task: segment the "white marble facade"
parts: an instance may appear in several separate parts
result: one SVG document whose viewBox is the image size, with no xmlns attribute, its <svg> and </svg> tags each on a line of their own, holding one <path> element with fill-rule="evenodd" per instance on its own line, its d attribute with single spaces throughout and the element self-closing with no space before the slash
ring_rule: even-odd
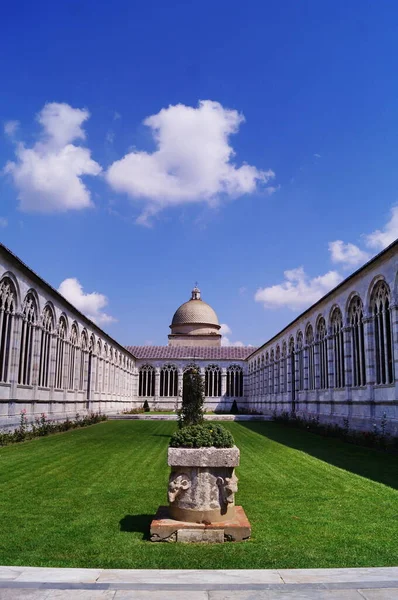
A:
<svg viewBox="0 0 398 600">
<path fill-rule="evenodd" d="M 398 242 L 395 242 L 296 319 L 282 331 L 258 349 L 214 346 L 198 339 L 197 345 L 139 346 L 123 347 L 82 314 L 6 248 L 0 245 L 0 428 L 17 425 L 23 409 L 30 420 L 44 412 L 49 418 L 62 419 L 90 411 L 113 413 L 142 406 L 146 398 L 153 409 L 175 409 L 181 404 L 183 371 L 192 364 L 199 366 L 206 383 L 206 410 L 228 410 L 235 398 L 240 407 L 266 413 L 287 411 L 316 416 L 322 421 L 344 422 L 348 418 L 352 427 L 371 429 L 385 420 L 389 429 L 398 432 Z"/>
<path fill-rule="evenodd" d="M 22 410 L 26 410 L 27 417 L 30 421 L 44 412 L 48 418 L 59 420 L 92 411 L 115 412 L 130 407 L 134 391 L 134 359 L 129 352 L 78 311 L 55 290 L 47 284 L 5 248 L 0 246 L 0 428 L 9 428 L 18 424 Z"/>
<path fill-rule="evenodd" d="M 145 358 L 145 347 L 136 348 L 136 353 L 142 354 L 143 358 L 136 358 L 137 384 L 137 394 L 133 401 L 135 406 L 142 406 L 146 399 L 152 409 L 177 409 L 181 406 L 183 379 L 184 371 L 194 365 L 200 369 L 205 385 L 205 410 L 210 411 L 219 411 L 228 412 L 235 399 L 240 408 L 248 407 L 244 386 L 247 370 L 247 363 L 244 359 L 235 357 L 227 359 L 228 351 L 224 353 L 225 358 L 215 358 L 207 355 L 206 349 L 202 352 L 203 358 L 189 356 L 189 352 L 184 358 L 173 352 L 170 358 L 170 347 L 159 347 L 159 358 Z M 190 346 L 183 349 L 190 351 Z M 179 346 L 172 350 L 180 350 Z M 246 349 L 246 354 L 251 352 Z"/>
<path fill-rule="evenodd" d="M 251 407 L 262 412 L 273 412 L 294 411 L 299 415 L 318 417 L 320 421 L 343 424 L 348 422 L 351 427 L 371 430 L 382 425 L 384 420 L 389 430 L 398 435 L 398 241 L 389 247 L 347 279 L 296 319 L 282 331 L 254 352 L 248 359 L 248 402 Z"/>
</svg>

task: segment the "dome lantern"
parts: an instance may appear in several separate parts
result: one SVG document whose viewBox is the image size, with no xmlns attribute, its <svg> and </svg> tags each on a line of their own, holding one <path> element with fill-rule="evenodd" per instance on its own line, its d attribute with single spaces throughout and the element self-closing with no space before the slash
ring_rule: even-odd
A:
<svg viewBox="0 0 398 600">
<path fill-rule="evenodd" d="M 201 294 L 200 290 L 197 286 L 197 284 L 195 284 L 195 286 L 192 291 L 191 301 L 192 300 L 201 300 Z"/>
<path fill-rule="evenodd" d="M 191 293 L 191 298 L 180 306 L 175 313 L 170 326 L 171 332 L 169 336 L 169 345 L 189 346 L 193 345 L 208 346 L 221 346 L 220 326 L 217 315 L 212 307 L 202 300 L 200 290 L 196 284 Z"/>
</svg>

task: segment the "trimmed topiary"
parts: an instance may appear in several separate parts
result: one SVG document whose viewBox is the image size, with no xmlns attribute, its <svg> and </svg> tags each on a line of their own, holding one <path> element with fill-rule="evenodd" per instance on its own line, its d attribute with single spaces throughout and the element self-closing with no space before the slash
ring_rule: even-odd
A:
<svg viewBox="0 0 398 600">
<path fill-rule="evenodd" d="M 185 427 L 175 432 L 170 441 L 169 446 L 172 447 L 195 448 L 205 447 L 228 448 L 233 447 L 235 444 L 233 436 L 229 431 L 219 424 L 204 423 L 199 425 L 193 425 Z"/>
<path fill-rule="evenodd" d="M 203 423 L 204 399 L 205 401 L 204 387 L 204 383 L 198 367 L 195 366 L 184 372 L 183 379 L 183 392 L 181 409 L 178 412 L 178 417 L 179 427 L 182 428 L 187 426 L 196 425 Z"/>
<path fill-rule="evenodd" d="M 234 399 L 230 410 L 230 414 L 234 414 L 235 415 L 239 414 L 239 409 L 236 400 Z"/>
</svg>

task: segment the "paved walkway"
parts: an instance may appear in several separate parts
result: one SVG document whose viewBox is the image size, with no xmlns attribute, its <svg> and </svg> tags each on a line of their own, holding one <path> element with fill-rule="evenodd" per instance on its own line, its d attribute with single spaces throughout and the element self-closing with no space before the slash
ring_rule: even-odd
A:
<svg viewBox="0 0 398 600">
<path fill-rule="evenodd" d="M 151 414 L 139 413 L 137 414 L 126 414 L 108 415 L 108 419 L 113 420 L 144 420 L 167 421 L 177 421 L 178 418 L 176 414 L 169 414 L 165 413 Z M 271 415 L 243 415 L 221 414 L 205 414 L 204 419 L 208 421 L 271 421 L 273 420 Z"/>
<path fill-rule="evenodd" d="M 334 569 L 260 570 L 140 570 L 70 569 L 22 567 L 0 567 L 0 599 L 10 600 L 65 599 L 98 600 L 164 600 L 169 598 L 173 600 L 339 600 L 398 600 L 398 567 L 385 568 Z"/>
</svg>

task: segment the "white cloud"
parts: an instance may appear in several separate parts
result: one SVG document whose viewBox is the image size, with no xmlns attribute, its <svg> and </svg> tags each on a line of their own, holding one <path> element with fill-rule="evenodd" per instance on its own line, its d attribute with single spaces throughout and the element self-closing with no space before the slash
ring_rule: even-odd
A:
<svg viewBox="0 0 398 600">
<path fill-rule="evenodd" d="M 36 118 L 42 127 L 42 133 L 39 140 L 29 149 L 24 143 L 17 144 L 15 151 L 17 160 L 6 164 L 4 172 L 12 177 L 17 188 L 21 211 L 62 212 L 72 209 L 82 209 L 92 206 L 90 193 L 80 178 L 85 175 L 98 175 L 102 169 L 91 157 L 90 150 L 73 144 L 74 140 L 84 140 L 86 136 L 82 124 L 91 116 L 86 109 L 76 109 L 64 103 L 47 103 Z"/>
<path fill-rule="evenodd" d="M 8 226 L 8 220 L 6 218 L 2 217 L 0 217 L 0 227 L 4 228 Z"/>
<path fill-rule="evenodd" d="M 207 202 L 214 205 L 223 197 L 235 197 L 255 192 L 260 184 L 264 185 L 275 175 L 271 170 L 263 171 L 245 163 L 238 167 L 233 161 L 234 151 L 229 142 L 229 137 L 238 131 L 240 126 L 244 121 L 244 117 L 235 110 L 226 109 L 218 102 L 207 100 L 200 101 L 197 108 L 179 104 L 162 109 L 159 113 L 145 119 L 144 124 L 150 128 L 157 149 L 151 153 L 132 149 L 121 159 L 114 162 L 107 171 L 106 178 L 110 186 L 117 192 L 127 193 L 131 197 L 142 201 L 146 204 L 138 222 L 145 224 L 149 217 L 165 207 L 197 202 Z"/>
<path fill-rule="evenodd" d="M 108 298 L 104 295 L 96 292 L 88 293 L 84 293 L 83 288 L 79 281 L 75 278 L 66 278 L 60 285 L 58 289 L 59 293 L 61 294 L 79 310 L 90 319 L 99 325 L 109 323 L 116 321 L 115 318 L 102 311 L 108 303 Z"/>
<path fill-rule="evenodd" d="M 330 271 L 323 275 L 311 279 L 305 272 L 302 266 L 295 269 L 284 271 L 285 281 L 281 284 L 276 285 L 260 289 L 255 293 L 255 301 L 263 303 L 265 308 L 275 308 L 286 307 L 292 310 L 304 309 L 313 304 L 334 287 L 342 280 L 342 276 L 336 271 Z"/>
<path fill-rule="evenodd" d="M 225 335 L 231 334 L 232 332 L 230 328 L 227 324 L 223 323 L 225 324 L 221 324 L 220 328 L 219 333 L 224 336 Z"/>
<path fill-rule="evenodd" d="M 109 130 L 106 135 L 105 140 L 108 144 L 113 144 L 115 137 L 115 133 L 111 130 Z"/>
<path fill-rule="evenodd" d="M 8 136 L 12 138 L 14 136 L 18 129 L 20 124 L 19 121 L 15 120 L 11 120 L 4 123 L 4 133 Z"/>
<path fill-rule="evenodd" d="M 374 249 L 378 251 L 382 250 L 398 238 L 398 206 L 394 206 L 391 210 L 391 218 L 384 227 L 384 228 L 380 230 L 376 230 L 370 234 L 365 236 L 366 244 L 368 247 Z"/>
<path fill-rule="evenodd" d="M 221 343 L 222 346 L 229 346 L 242 347 L 244 346 L 243 342 L 240 341 L 232 342 L 227 336 L 231 334 L 232 332 L 230 328 L 227 324 L 223 323 L 225 324 L 221 324 L 219 332 L 222 336 Z"/>
<path fill-rule="evenodd" d="M 336 240 L 329 243 L 329 249 L 331 256 L 331 261 L 336 264 L 339 263 L 343 264 L 345 268 L 356 267 L 366 262 L 371 256 L 354 244 L 350 243 L 345 243 L 341 240 Z"/>
</svg>

